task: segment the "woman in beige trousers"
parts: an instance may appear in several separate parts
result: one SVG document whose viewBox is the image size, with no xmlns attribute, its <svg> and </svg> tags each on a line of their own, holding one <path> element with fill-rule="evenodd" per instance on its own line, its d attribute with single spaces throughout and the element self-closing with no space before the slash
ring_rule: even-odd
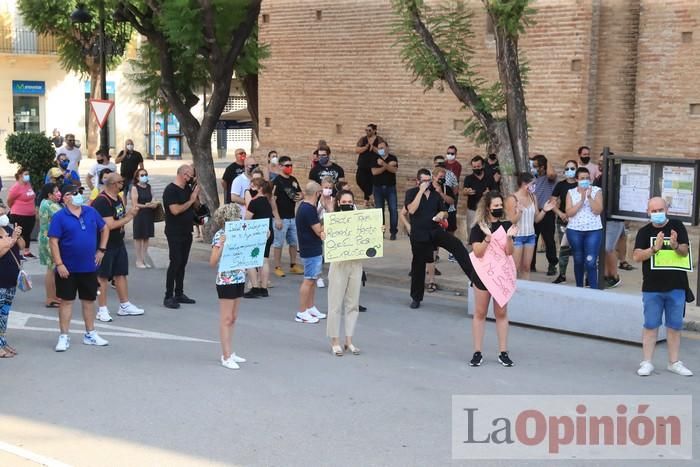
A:
<svg viewBox="0 0 700 467">
<path fill-rule="evenodd" d="M 352 338 L 359 313 L 359 299 L 361 286 L 362 260 L 350 260 L 331 263 L 329 271 L 327 330 L 327 336 L 331 339 L 332 353 L 337 356 L 342 356 L 345 350 L 359 356 L 360 349 L 353 345 Z M 335 210 L 350 211 L 355 209 L 353 192 L 348 191 L 340 191 L 336 197 Z M 340 345 L 340 328 L 343 315 L 345 316 L 345 341 L 344 350 Z"/>
</svg>

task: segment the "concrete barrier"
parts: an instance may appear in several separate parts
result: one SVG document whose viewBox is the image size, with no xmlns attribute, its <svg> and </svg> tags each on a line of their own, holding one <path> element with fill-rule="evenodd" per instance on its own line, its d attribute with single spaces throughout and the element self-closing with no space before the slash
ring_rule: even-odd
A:
<svg viewBox="0 0 700 467">
<path fill-rule="evenodd" d="M 637 294 L 612 293 L 598 290 L 548 284 L 539 282 L 518 280 L 516 292 L 508 305 L 509 322 L 544 328 L 640 344 L 643 320 L 641 292 Z M 468 298 L 469 303 L 468 314 L 473 315 L 474 297 L 473 291 Z M 661 326 L 658 341 L 666 340 L 666 328 Z M 492 307 L 487 316 L 493 317 Z"/>
</svg>

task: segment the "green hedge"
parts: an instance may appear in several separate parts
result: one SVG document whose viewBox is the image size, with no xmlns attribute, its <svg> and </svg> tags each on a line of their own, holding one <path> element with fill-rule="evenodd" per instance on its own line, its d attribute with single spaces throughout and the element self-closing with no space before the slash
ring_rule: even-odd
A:
<svg viewBox="0 0 700 467">
<path fill-rule="evenodd" d="M 20 132 L 9 135 L 6 141 L 5 149 L 9 161 L 14 163 L 29 170 L 33 188 L 38 193 L 41 188 L 44 184 L 45 177 L 47 172 L 50 168 L 55 166 L 54 162 L 56 155 L 55 150 L 52 143 L 48 137 L 42 133 L 36 133 Z"/>
</svg>

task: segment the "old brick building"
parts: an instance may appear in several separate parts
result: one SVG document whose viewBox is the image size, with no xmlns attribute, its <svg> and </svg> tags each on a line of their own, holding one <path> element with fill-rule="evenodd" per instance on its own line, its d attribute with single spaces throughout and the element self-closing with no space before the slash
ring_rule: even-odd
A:
<svg viewBox="0 0 700 467">
<path fill-rule="evenodd" d="M 536 0 L 536 21 L 521 41 L 521 49 L 531 68 L 527 90 L 528 119 L 531 127 L 531 152 L 543 152 L 560 165 L 574 154 L 579 145 L 590 144 L 596 154 L 607 144 L 616 152 L 691 158 L 700 157 L 700 29 L 700 0 Z M 260 18 L 261 38 L 271 46 L 271 56 L 260 79 L 260 138 L 263 151 L 274 148 L 295 158 L 302 174 L 317 140 L 326 138 L 343 167 L 354 171 L 354 147 L 368 122 L 379 124 L 379 134 L 389 140 L 392 151 L 400 157 L 401 175 L 410 177 L 435 154 L 443 153 L 449 144 L 457 145 L 462 163 L 472 155 L 484 152 L 460 134 L 465 113 L 451 92 L 423 91 L 400 61 L 391 31 L 394 17 L 389 0 L 265 0 Z M 496 78 L 494 43 L 481 0 L 471 0 L 474 11 L 473 26 L 476 61 L 484 77 Z"/>
</svg>

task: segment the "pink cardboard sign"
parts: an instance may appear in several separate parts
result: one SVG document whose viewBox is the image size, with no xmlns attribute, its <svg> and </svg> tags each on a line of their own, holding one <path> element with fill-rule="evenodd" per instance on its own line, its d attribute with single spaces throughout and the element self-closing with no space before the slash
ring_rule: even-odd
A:
<svg viewBox="0 0 700 467">
<path fill-rule="evenodd" d="M 507 235 L 503 227 L 499 227 L 491 236 L 491 240 L 484 254 L 481 258 L 477 258 L 472 251 L 470 256 L 475 272 L 499 306 L 505 306 L 514 294 L 516 287 L 517 272 L 513 258 L 505 253 L 507 241 Z"/>
</svg>

